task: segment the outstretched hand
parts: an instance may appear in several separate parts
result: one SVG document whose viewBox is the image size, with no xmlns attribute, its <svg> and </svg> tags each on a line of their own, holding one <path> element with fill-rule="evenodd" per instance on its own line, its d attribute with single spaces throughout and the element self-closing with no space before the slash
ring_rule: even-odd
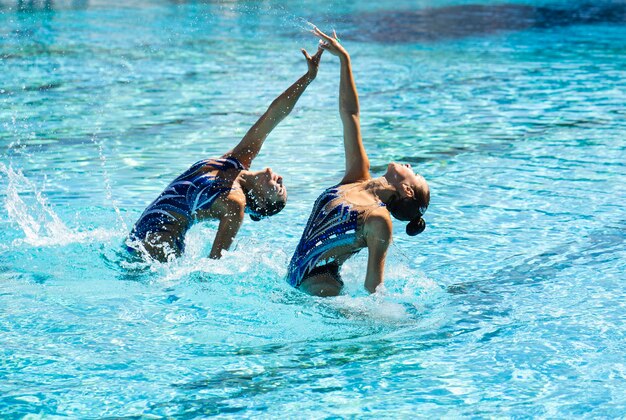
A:
<svg viewBox="0 0 626 420">
<path fill-rule="evenodd" d="M 316 78 L 320 61 L 323 51 L 323 50 L 320 46 L 314 56 L 310 56 L 304 48 L 301 50 L 307 61 L 308 68 L 308 72 L 307 74 L 311 81 Z"/>
<path fill-rule="evenodd" d="M 347 52 L 341 45 L 335 31 L 333 29 L 333 37 L 331 37 L 319 30 L 319 28 L 315 27 L 312 32 L 316 36 L 320 38 L 320 48 L 328 51 L 332 54 L 336 56 L 346 56 L 349 54 Z"/>
</svg>

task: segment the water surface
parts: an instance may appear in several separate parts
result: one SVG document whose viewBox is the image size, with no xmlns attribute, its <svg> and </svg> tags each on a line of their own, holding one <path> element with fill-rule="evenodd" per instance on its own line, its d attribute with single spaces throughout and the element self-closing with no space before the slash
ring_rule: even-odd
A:
<svg viewBox="0 0 626 420">
<path fill-rule="evenodd" d="M 313 2 L 113 3 L 69 2 L 0 3 L 0 195 L 4 206 L 0 214 L 0 413 L 8 417 L 28 414 L 85 417 L 154 415 L 158 416 L 365 417 L 621 417 L 626 412 L 624 359 L 626 174 L 625 166 L 626 31 L 623 2 L 534 2 L 497 3 L 365 2 L 349 5 Z M 362 288 L 367 255 L 359 255 L 344 266 L 345 296 L 329 299 L 310 298 L 291 289 L 285 281 L 286 267 L 318 193 L 341 178 L 343 159 L 341 127 L 337 113 L 338 61 L 324 55 L 319 74 L 288 119 L 271 134 L 254 167 L 270 166 L 284 177 L 289 190 L 289 206 L 275 218 L 243 225 L 234 249 L 218 262 L 207 258 L 217 225 L 207 222 L 188 233 L 188 254 L 173 263 L 143 266 L 125 261 L 119 247 L 133 222 L 169 181 L 198 159 L 220 155 L 235 144 L 275 97 L 307 70 L 299 48 L 315 49 L 316 41 L 306 33 L 308 19 L 327 31 L 335 28 L 351 53 L 361 101 L 363 134 L 374 174 L 381 174 L 389 161 L 411 162 L 430 183 L 433 194 L 425 233 L 410 239 L 396 221 L 386 272 L 386 291 L 369 297 Z"/>
</svg>

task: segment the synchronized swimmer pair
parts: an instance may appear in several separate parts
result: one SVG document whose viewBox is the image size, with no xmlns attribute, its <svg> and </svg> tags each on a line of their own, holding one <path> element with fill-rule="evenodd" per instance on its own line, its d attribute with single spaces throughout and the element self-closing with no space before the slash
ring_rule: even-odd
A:
<svg viewBox="0 0 626 420">
<path fill-rule="evenodd" d="M 321 296 L 336 296 L 344 286 L 338 271 L 344 262 L 363 248 L 368 248 L 367 272 L 364 285 L 372 294 L 382 282 L 386 253 L 392 238 L 392 223 L 390 214 L 400 221 L 409 221 L 405 231 L 411 236 L 424 231 L 425 223 L 422 217 L 429 204 L 430 192 L 426 181 L 406 164 L 390 163 L 385 175 L 373 179 L 369 171 L 369 161 L 361 139 L 358 96 L 352 72 L 350 57 L 334 33 L 332 38 L 315 28 L 313 33 L 321 39 L 317 53 L 311 56 L 303 49 L 309 70 L 276 99 L 236 146 L 220 158 L 199 161 L 178 177 L 148 206 L 134 226 L 127 242 L 131 252 L 165 261 L 184 252 L 184 238 L 187 231 L 194 223 L 210 219 L 219 219 L 219 226 L 210 254 L 210 258 L 220 258 L 222 251 L 230 247 L 247 213 L 256 221 L 280 212 L 286 204 L 287 192 L 281 177 L 268 168 L 261 171 L 251 171 L 250 166 L 270 132 L 289 114 L 304 91 L 316 77 L 322 52 L 326 51 L 340 58 L 339 108 L 343 127 L 346 167 L 343 180 L 323 192 L 316 201 L 303 234 L 289 265 L 287 278 L 291 285 L 309 294 Z"/>
</svg>

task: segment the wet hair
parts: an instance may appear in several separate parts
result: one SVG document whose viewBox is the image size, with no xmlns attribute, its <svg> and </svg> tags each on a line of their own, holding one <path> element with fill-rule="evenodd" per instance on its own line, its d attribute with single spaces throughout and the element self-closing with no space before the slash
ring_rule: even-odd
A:
<svg viewBox="0 0 626 420">
<path fill-rule="evenodd" d="M 410 236 L 414 236 L 424 231 L 426 227 L 426 223 L 422 217 L 428 207 L 430 199 L 430 194 L 429 190 L 418 189 L 412 186 L 414 193 L 414 197 L 397 198 L 397 196 L 393 196 L 386 206 L 390 213 L 397 219 L 403 221 L 409 221 L 406 227 L 406 233 Z"/>
<path fill-rule="evenodd" d="M 419 218 L 414 219 L 408 223 L 406 227 L 406 231 L 407 235 L 411 236 L 415 236 L 420 233 L 421 233 L 425 230 L 426 226 L 424 219 L 420 216 Z"/>
<path fill-rule="evenodd" d="M 263 218 L 272 216 L 280 212 L 286 206 L 286 200 L 282 199 L 282 198 L 277 201 L 273 201 L 267 200 L 263 202 L 253 195 L 250 191 L 246 191 L 245 195 L 246 197 L 246 205 L 245 212 L 248 213 L 253 221 L 259 221 Z"/>
</svg>

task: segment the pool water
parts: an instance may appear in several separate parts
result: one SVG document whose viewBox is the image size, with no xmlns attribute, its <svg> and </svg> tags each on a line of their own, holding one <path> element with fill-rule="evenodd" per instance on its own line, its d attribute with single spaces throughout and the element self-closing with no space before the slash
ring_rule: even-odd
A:
<svg viewBox="0 0 626 420">
<path fill-rule="evenodd" d="M 626 285 L 626 11 L 623 2 L 555 2 L 475 3 L 453 0 L 439 3 L 405 0 L 390 2 L 212 2 L 120 1 L 0 2 L 0 377 L 0 415 L 7 417 L 54 415 L 85 418 L 133 416 L 311 418 L 620 417 L 626 414 Z M 252 168 L 271 167 L 284 177 L 290 195 L 286 210 L 266 221 L 244 223 L 233 249 L 217 262 L 207 258 L 217 224 L 196 225 L 187 236 L 187 254 L 168 264 L 143 264 L 127 260 L 120 248 L 132 224 L 171 179 L 199 159 L 219 156 L 233 146 L 278 94 L 307 70 L 299 48 L 315 51 L 316 41 L 307 31 L 308 21 L 337 32 L 351 54 L 361 102 L 362 131 L 374 174 L 381 175 L 389 161 L 409 162 L 430 182 L 432 198 L 423 235 L 406 237 L 403 223 L 394 222 L 394 242 L 388 254 L 385 289 L 370 297 L 364 290 L 365 251 L 344 265 L 345 295 L 326 299 L 309 297 L 288 287 L 285 271 L 318 193 L 342 178 L 343 146 L 337 108 L 339 61 L 326 53 L 317 76 L 288 118 L 273 132 Z"/>
</svg>

